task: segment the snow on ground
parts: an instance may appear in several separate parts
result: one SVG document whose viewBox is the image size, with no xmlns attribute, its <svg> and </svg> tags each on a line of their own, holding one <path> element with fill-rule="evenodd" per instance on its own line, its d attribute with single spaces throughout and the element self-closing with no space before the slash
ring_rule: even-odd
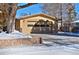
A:
<svg viewBox="0 0 79 59">
<path fill-rule="evenodd" d="M 42 37 L 43 39 L 47 39 L 51 40 L 52 39 L 57 39 L 64 40 L 67 39 L 65 40 L 72 39 L 76 39 L 77 40 L 78 39 L 79 41 L 79 37 L 71 36 L 61 35 L 57 35 L 45 34 L 31 34 L 32 36 L 36 36 L 34 35 Z"/>
<path fill-rule="evenodd" d="M 58 32 L 58 34 L 62 35 L 60 34 L 65 35 L 74 36 L 78 36 L 79 38 L 79 32 L 73 33 L 75 32 Z"/>
<path fill-rule="evenodd" d="M 79 23 L 79 20 L 77 20 L 72 23 Z"/>
<path fill-rule="evenodd" d="M 43 44 L 38 45 L 26 46 L 27 45 L 23 46 L 17 46 L 15 47 L 16 46 L 12 47 L 6 47 L 0 48 L 0 55 L 79 55 L 79 44 L 74 44 L 66 45 L 62 45 L 54 43 L 49 40 L 50 41 L 43 41 Z"/>
<path fill-rule="evenodd" d="M 4 32 L 1 32 L 0 35 L 0 39 L 13 39 L 26 38 L 32 38 L 30 35 L 26 34 L 24 34 L 18 31 L 14 31 L 14 32 L 8 34 Z"/>
<path fill-rule="evenodd" d="M 70 40 L 75 39 L 73 40 L 78 39 L 79 39 L 79 37 L 69 36 L 53 35 L 45 34 L 32 34 L 32 37 L 34 35 L 35 36 L 39 36 L 43 38 L 44 39 L 43 44 L 39 45 L 28 46 L 24 46 L 10 47 L 0 48 L 0 55 L 79 55 L 79 44 L 73 44 L 75 43 L 66 45 L 66 43 L 62 44 L 58 43 L 55 43 L 53 40 L 57 41 L 58 39 L 61 43 L 61 41 L 64 40 L 72 39 Z M 11 34 L 15 34 L 16 32 L 15 33 L 11 33 Z M 65 41 L 62 42 L 63 43 Z M 18 33 L 18 32 L 17 31 L 17 33 Z M 20 34 L 19 33 L 19 35 L 20 35 Z M 4 36 L 4 35 L 3 34 L 3 36 Z"/>
<path fill-rule="evenodd" d="M 0 48 L 0 55 L 78 55 L 79 53 L 79 49 L 79 45 L 75 45 L 66 46 L 62 46 L 56 45 L 58 46 L 54 45 L 56 46 L 52 45 L 53 46 L 40 45 L 42 46 L 26 46 L 12 47 L 4 48 Z M 77 46 L 78 48 L 75 48 L 75 46 Z"/>
</svg>

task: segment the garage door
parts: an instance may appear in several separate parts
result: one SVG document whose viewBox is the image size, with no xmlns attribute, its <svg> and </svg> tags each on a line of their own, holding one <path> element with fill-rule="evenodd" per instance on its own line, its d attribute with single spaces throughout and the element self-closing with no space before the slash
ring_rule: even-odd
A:
<svg viewBox="0 0 79 59">
<path fill-rule="evenodd" d="M 36 22 L 32 29 L 32 32 L 30 33 L 52 33 L 54 28 L 54 26 L 52 25 L 54 25 L 52 21 L 47 21 L 49 20 L 43 21 L 45 20 L 38 20 L 40 21 Z"/>
</svg>

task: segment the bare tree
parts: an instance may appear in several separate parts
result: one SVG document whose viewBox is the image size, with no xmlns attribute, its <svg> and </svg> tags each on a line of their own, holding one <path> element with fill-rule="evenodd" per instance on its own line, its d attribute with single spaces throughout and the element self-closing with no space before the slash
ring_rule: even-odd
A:
<svg viewBox="0 0 79 59">
<path fill-rule="evenodd" d="M 57 16 L 57 14 L 59 10 L 59 3 L 43 3 L 43 10 L 42 8 L 44 14 L 46 10 L 48 12 L 46 13 L 52 16 Z"/>
<path fill-rule="evenodd" d="M 71 21 L 77 20 L 76 19 L 76 14 L 75 9 L 75 5 L 71 3 L 69 3 L 67 9 L 70 22 Z"/>
<path fill-rule="evenodd" d="M 47 11 L 47 15 L 48 14 L 52 16 L 55 16 L 59 19 L 63 18 L 61 19 L 66 20 L 67 20 L 67 9 L 66 11 L 67 7 L 67 3 L 43 3 L 43 7 L 42 10 L 45 10 L 43 12 Z"/>
<path fill-rule="evenodd" d="M 72 22 L 76 20 L 76 14 L 75 9 L 75 5 L 71 3 L 68 3 L 67 12 L 68 10 L 68 22 L 69 26 L 68 24 L 69 30 L 71 32 L 73 26 Z"/>
<path fill-rule="evenodd" d="M 46 13 L 52 16 L 54 16 L 58 18 L 58 20 L 61 20 L 61 28 L 63 24 L 67 22 L 67 25 L 68 23 L 70 27 L 70 22 L 76 20 L 76 15 L 75 8 L 75 4 L 73 3 L 43 3 L 43 9 L 42 7 L 43 13 L 47 12 Z"/>
<path fill-rule="evenodd" d="M 2 12 L 3 16 L 3 20 L 6 20 L 7 30 L 8 33 L 10 33 L 14 31 L 15 29 L 15 20 L 16 12 L 19 8 L 20 9 L 31 6 L 32 5 L 37 4 L 35 3 L 29 3 L 22 6 L 17 6 L 18 3 L 0 3 L 0 9 Z"/>
</svg>

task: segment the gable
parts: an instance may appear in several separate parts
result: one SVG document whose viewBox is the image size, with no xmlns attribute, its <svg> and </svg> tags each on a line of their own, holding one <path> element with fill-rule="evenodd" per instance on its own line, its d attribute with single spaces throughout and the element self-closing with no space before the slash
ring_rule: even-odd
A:
<svg viewBox="0 0 79 59">
<path fill-rule="evenodd" d="M 31 19 L 39 17 L 40 18 L 45 18 L 53 20 L 56 20 L 57 22 L 57 18 L 53 16 L 45 15 L 47 14 L 35 14 L 37 15 L 25 16 L 20 18 L 19 20 L 27 19 Z"/>
</svg>

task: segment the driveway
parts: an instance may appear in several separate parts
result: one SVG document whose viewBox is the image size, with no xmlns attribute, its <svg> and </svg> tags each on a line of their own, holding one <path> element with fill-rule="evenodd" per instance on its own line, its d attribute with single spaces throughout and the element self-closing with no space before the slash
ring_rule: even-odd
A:
<svg viewBox="0 0 79 59">
<path fill-rule="evenodd" d="M 78 42 L 76 41 L 75 40 L 78 40 L 78 37 L 74 37 L 64 36 L 55 35 L 43 34 L 30 34 L 33 36 L 38 36 L 42 37 L 43 40 L 43 44 L 38 45 L 28 46 L 27 45 L 23 46 L 9 47 L 0 48 L 0 55 L 79 55 L 79 44 L 77 43 L 72 42 L 70 42 L 74 40 L 75 42 Z"/>
</svg>

